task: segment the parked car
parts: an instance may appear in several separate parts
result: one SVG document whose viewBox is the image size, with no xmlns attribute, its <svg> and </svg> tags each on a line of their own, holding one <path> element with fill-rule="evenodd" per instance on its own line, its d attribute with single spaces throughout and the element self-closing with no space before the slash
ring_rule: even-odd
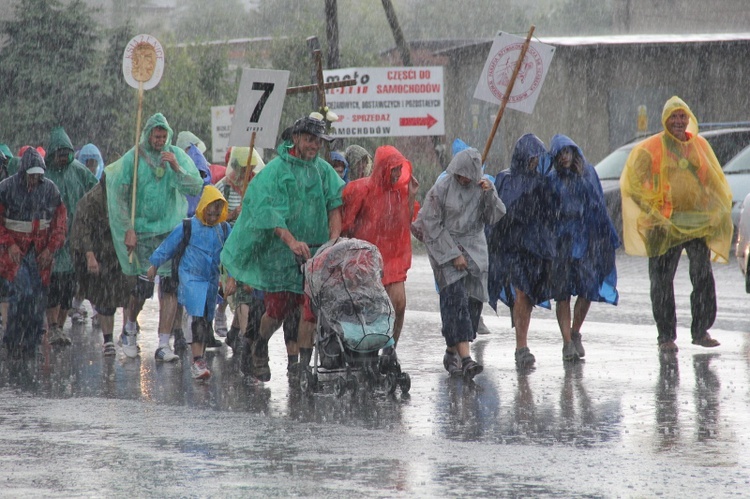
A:
<svg viewBox="0 0 750 499">
<path fill-rule="evenodd" d="M 735 253 L 740 270 L 745 278 L 746 293 L 750 293 L 750 275 L 748 275 L 750 254 L 750 194 L 747 194 L 739 209 L 740 213 L 736 231 L 737 235 L 736 242 Z"/>
<path fill-rule="evenodd" d="M 750 192 L 750 146 L 748 146 L 731 159 L 724 168 L 725 176 L 732 192 L 732 220 L 736 232 L 739 226 L 740 214 L 745 198 Z"/>
<path fill-rule="evenodd" d="M 608 212 L 620 236 L 622 236 L 622 212 L 620 186 L 620 178 L 626 161 L 631 151 L 643 138 L 640 138 L 622 146 L 611 153 L 599 162 L 595 167 L 601 183 Z M 729 161 L 741 151 L 745 153 L 748 149 L 742 149 L 750 144 L 750 127 L 714 128 L 708 128 L 698 133 L 709 141 L 721 165 L 724 165 L 725 174 L 730 165 Z M 742 190 L 745 184 L 739 185 L 740 178 L 738 176 L 738 192 L 743 197 L 733 198 L 733 222 L 736 228 L 739 215 L 739 205 L 750 190 L 750 166 L 747 166 L 747 187 L 742 195 Z M 749 152 L 746 160 L 750 160 Z M 737 213 L 735 218 L 735 204 Z M 731 177 L 727 175 L 728 182 Z"/>
</svg>

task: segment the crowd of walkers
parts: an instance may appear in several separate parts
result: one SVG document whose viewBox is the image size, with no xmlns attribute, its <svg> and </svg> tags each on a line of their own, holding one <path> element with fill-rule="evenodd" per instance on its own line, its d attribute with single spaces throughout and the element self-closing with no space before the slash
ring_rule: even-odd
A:
<svg viewBox="0 0 750 499">
<path fill-rule="evenodd" d="M 424 244 L 434 273 L 446 349 L 442 363 L 450 375 L 472 379 L 484 369 L 470 356 L 485 301 L 496 309 L 499 300 L 509 307 L 516 337 L 515 364 L 523 369 L 536 363 L 527 341 L 533 307 L 550 307 L 553 299 L 562 339 L 562 361 L 572 363 L 585 356 L 581 332 L 591 302 L 617 303 L 615 252 L 621 242 L 608 215 L 598 177 L 579 146 L 569 137 L 555 134 L 549 148 L 533 133 L 517 140 L 509 167 L 493 178 L 485 173 L 480 152 L 457 140 L 451 162 L 419 204 L 416 199 L 420 187 L 409 160 L 392 145 L 381 146 L 372 154 L 357 144 L 323 157 L 323 145 L 332 140 L 321 117 L 312 113 L 285 130 L 275 156 L 266 165 L 258 151 L 236 146 L 227 153 L 226 167 L 207 163 L 203 141 L 188 131 L 179 133 L 173 146 L 173 132 L 165 117 L 156 113 L 147 122 L 135 147 L 106 167 L 97 146 L 88 143 L 77 152 L 63 128 L 52 129 L 46 149 L 24 146 L 15 157 L 6 145 L 0 145 L 0 307 L 5 347 L 10 358 L 33 357 L 44 335 L 52 345 L 70 345 L 64 322 L 84 320 L 83 300 L 90 300 L 93 324 L 101 328 L 104 356 L 117 356 L 116 342 L 126 358 L 140 356 L 138 317 L 158 278 L 159 308 L 157 362 L 175 362 L 189 349 L 191 376 L 202 381 L 211 375 L 204 358 L 205 349 L 220 345 L 217 335 L 242 354 L 242 372 L 262 382 L 271 379 L 267 342 L 283 326 L 290 376 L 297 376 L 310 365 L 317 316 L 304 292 L 299 266 L 327 242 L 343 237 L 363 239 L 378 247 L 384 263 L 382 283 L 394 307 L 393 344 L 382 351 L 379 364 L 383 372 L 398 365 L 397 351 L 406 309 L 406 277 L 412 261 L 412 235 Z M 709 254 L 726 258 L 730 228 L 726 182 L 707 143 L 690 128 L 698 124 L 685 103 L 674 97 L 664 106 L 663 131 L 634 149 L 622 179 L 626 251 L 650 257 L 649 270 L 660 351 L 676 352 L 674 294 L 669 292 L 682 248 L 691 259 L 691 277 L 700 294 L 693 302 L 693 343 L 708 347 L 719 345 L 708 333 L 717 309 Z M 114 332 L 116 309 L 123 310 L 122 331 Z M 227 322 L 227 307 L 233 311 L 233 322 Z"/>
</svg>

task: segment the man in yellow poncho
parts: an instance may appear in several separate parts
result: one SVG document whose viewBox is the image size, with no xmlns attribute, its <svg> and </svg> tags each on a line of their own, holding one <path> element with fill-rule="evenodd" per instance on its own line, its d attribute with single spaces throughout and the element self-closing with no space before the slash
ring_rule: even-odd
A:
<svg viewBox="0 0 750 499">
<path fill-rule="evenodd" d="M 705 347 L 714 347 L 720 344 L 707 333 L 716 318 L 716 296 L 711 261 L 727 262 L 733 230 L 731 219 L 731 192 L 715 154 L 706 140 L 697 134 L 698 126 L 697 120 L 685 102 L 675 96 L 668 100 L 661 114 L 664 131 L 646 139 L 636 146 L 629 155 L 621 180 L 622 202 L 625 250 L 629 254 L 649 257 L 652 308 L 658 331 L 658 341 L 660 352 L 676 353 L 676 314 L 673 281 L 682 251 L 686 251 L 690 262 L 689 275 L 694 288 L 691 297 L 692 326 L 692 343 Z"/>
</svg>

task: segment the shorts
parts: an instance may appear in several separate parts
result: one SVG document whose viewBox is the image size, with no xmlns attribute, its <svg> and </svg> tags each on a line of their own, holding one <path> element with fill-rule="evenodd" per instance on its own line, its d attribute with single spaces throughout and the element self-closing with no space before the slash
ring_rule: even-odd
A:
<svg viewBox="0 0 750 499">
<path fill-rule="evenodd" d="M 266 292 L 264 295 L 264 302 L 266 310 L 266 314 L 273 319 L 279 321 L 283 321 L 293 313 L 294 309 L 303 306 L 303 320 L 310 322 L 315 322 L 316 318 L 311 308 L 309 300 L 306 295 L 285 291 L 280 292 Z"/>
<path fill-rule="evenodd" d="M 50 286 L 49 285 L 47 308 L 53 308 L 59 306 L 64 310 L 70 309 L 72 305 L 72 300 L 76 292 L 76 279 L 74 273 L 51 273 Z"/>
</svg>

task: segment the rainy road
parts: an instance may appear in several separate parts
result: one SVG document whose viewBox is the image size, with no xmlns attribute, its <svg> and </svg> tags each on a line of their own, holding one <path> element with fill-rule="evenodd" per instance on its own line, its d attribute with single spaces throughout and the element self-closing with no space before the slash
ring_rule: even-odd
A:
<svg viewBox="0 0 750 499">
<path fill-rule="evenodd" d="M 187 356 L 178 364 L 154 364 L 156 301 L 149 301 L 141 318 L 143 351 L 139 360 L 102 357 L 100 332 L 92 333 L 90 323 L 73 328 L 74 347 L 50 348 L 47 344 L 36 363 L 0 362 L 0 496 L 162 496 L 449 497 L 453 496 L 682 497 L 748 496 L 750 486 L 750 318 L 745 311 L 750 301 L 735 262 L 714 266 L 720 311 L 712 333 L 723 345 L 711 351 L 690 345 L 688 261 L 684 257 L 676 281 L 680 351 L 674 361 L 660 362 L 656 347 L 656 332 L 651 320 L 646 260 L 618 254 L 620 306 L 593 305 L 583 332 L 587 361 L 564 367 L 554 312 L 534 311 L 529 338 L 538 366 L 532 373 L 517 373 L 513 361 L 514 339 L 506 309 L 497 317 L 488 307 L 483 315 L 492 332 L 473 343 L 474 357 L 486 367 L 473 386 L 449 379 L 443 369 L 437 298 L 426 257 L 417 255 L 407 285 L 409 304 L 399 351 L 402 367 L 413 378 L 410 396 L 360 392 L 337 399 L 326 384 L 323 392 L 308 398 L 288 386 L 285 370 L 286 360 L 281 333 L 271 340 L 272 381 L 261 385 L 243 380 L 227 346 L 208 355 L 214 375 L 207 384 L 191 380 Z"/>
</svg>

